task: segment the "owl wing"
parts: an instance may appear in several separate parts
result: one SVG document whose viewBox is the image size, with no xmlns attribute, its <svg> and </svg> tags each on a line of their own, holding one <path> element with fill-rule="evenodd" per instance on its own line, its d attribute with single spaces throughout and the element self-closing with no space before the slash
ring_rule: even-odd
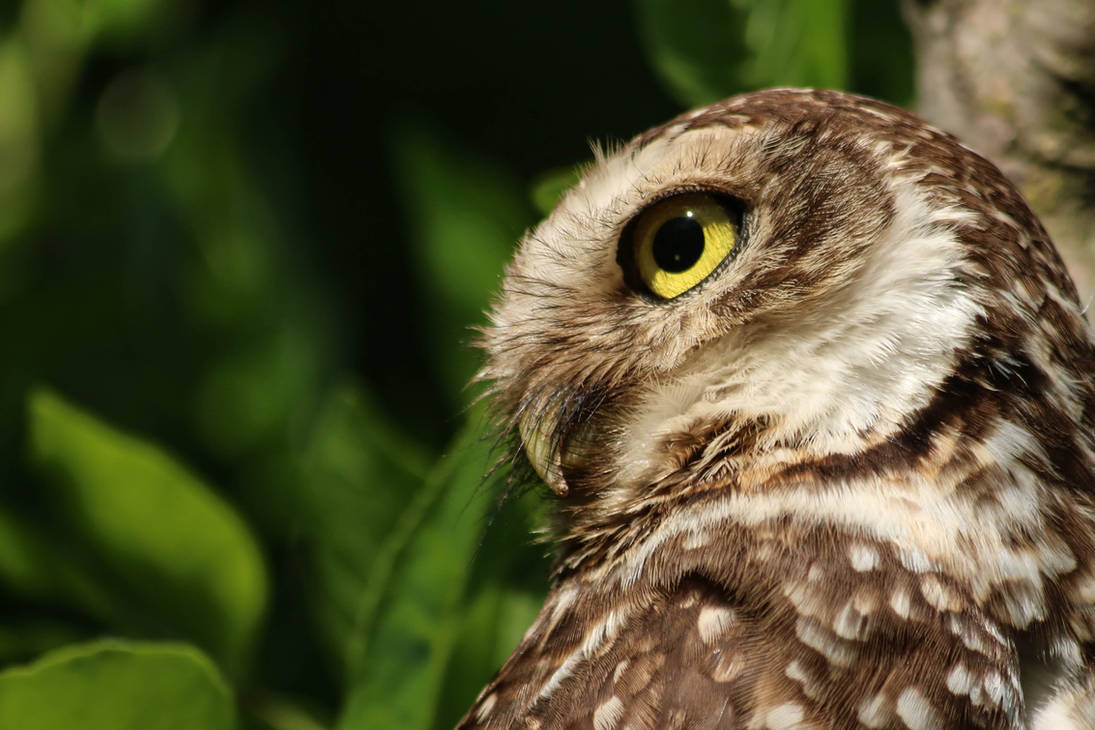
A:
<svg viewBox="0 0 1095 730">
<path fill-rule="evenodd" d="M 658 596 L 643 610 L 608 611 L 584 631 L 566 605 L 567 588 L 556 589 L 523 643 L 480 696 L 458 728 L 516 727 L 531 728 L 742 728 L 744 710 L 748 705 L 757 657 L 774 656 L 774 637 L 753 636 L 734 608 L 714 585 L 695 577 Z"/>
<path fill-rule="evenodd" d="M 849 617 L 850 594 L 832 602 L 832 611 L 804 615 L 786 595 L 770 596 L 767 605 L 739 600 L 712 580 L 691 574 L 641 607 L 614 608 L 593 621 L 568 617 L 555 594 L 521 646 L 470 710 L 459 728 L 634 728 L 740 729 L 744 728 L 1019 728 L 1017 704 L 1008 709 L 990 693 L 1007 694 L 1008 671 L 998 668 L 1016 659 L 987 645 L 969 649 L 953 631 L 933 620 L 911 620 L 890 610 Z M 969 628 L 974 618 L 961 615 L 954 625 Z M 596 611 L 596 600 L 583 606 Z"/>
</svg>

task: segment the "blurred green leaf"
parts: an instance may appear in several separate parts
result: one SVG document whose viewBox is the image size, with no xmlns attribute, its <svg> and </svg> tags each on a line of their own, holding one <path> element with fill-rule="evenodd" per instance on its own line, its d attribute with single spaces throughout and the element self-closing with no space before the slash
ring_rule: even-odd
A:
<svg viewBox="0 0 1095 730">
<path fill-rule="evenodd" d="M 845 30 L 848 19 L 848 0 L 729 0 L 745 17 L 745 41 L 749 51 L 749 57 L 742 72 L 742 78 L 747 87 L 786 86 L 832 88 L 842 89 L 847 87 L 847 42 Z"/>
<path fill-rule="evenodd" d="M 294 290 L 283 287 L 279 260 L 281 233 L 269 204 L 260 193 L 222 116 L 224 112 L 202 83 L 225 59 L 211 50 L 203 54 L 194 54 L 188 74 L 175 82 L 180 94 L 190 99 L 187 117 L 164 155 L 162 171 L 168 191 L 186 224 L 197 256 L 183 272 L 183 299 L 192 311 L 196 322 L 202 326 L 230 330 L 241 325 L 261 325 L 271 306 L 283 304 L 280 299 L 270 300 L 274 291 L 294 297 Z M 253 55 L 264 49 L 249 49 Z"/>
<path fill-rule="evenodd" d="M 297 529 L 308 551 L 310 571 L 309 598 L 315 614 L 317 628 L 326 641 L 330 653 L 337 657 L 340 671 L 344 676 L 351 665 L 361 659 L 354 647 L 372 584 L 387 568 L 382 547 L 391 532 L 399 523 L 400 515 L 424 484 L 429 462 L 421 447 L 402 435 L 366 393 L 350 383 L 332 389 L 321 406 L 299 458 L 297 477 L 287 486 Z"/>
<path fill-rule="evenodd" d="M 155 161 L 170 145 L 178 129 L 179 117 L 177 95 L 166 78 L 150 69 L 129 69 L 117 75 L 101 95 L 96 111 L 96 125 L 99 137 L 107 154 L 117 161 L 137 164 Z"/>
<path fill-rule="evenodd" d="M 178 271 L 186 326 L 220 339 L 216 355 L 205 360 L 190 407 L 203 444 L 221 458 L 250 464 L 283 450 L 301 413 L 315 408 L 332 354 L 331 313 L 326 310 L 329 292 L 316 286 L 302 253 L 314 243 L 292 235 L 287 212 L 277 209 L 265 180 L 255 170 L 238 127 L 256 87 L 262 85 L 285 46 L 250 21 L 222 29 L 220 37 L 194 46 L 173 66 L 174 74 L 159 74 L 172 98 L 187 99 L 186 107 L 158 168 L 168 197 L 186 230 L 189 250 Z"/>
<path fill-rule="evenodd" d="M 449 451 L 430 476 L 426 486 L 406 508 L 378 557 L 390 563 L 386 580 L 377 575 L 370 608 L 362 613 L 358 646 L 361 652 L 346 708 L 338 726 L 344 730 L 389 727 L 413 730 L 432 727 L 448 664 L 463 617 L 461 601 L 465 593 L 475 552 L 484 530 L 484 520 L 496 489 L 482 477 L 489 464 L 489 442 L 481 437 L 478 419 L 473 418 L 457 437 Z"/>
<path fill-rule="evenodd" d="M 159 20 L 169 17 L 175 3 L 170 0 L 83 0 L 81 20 L 85 32 L 113 39 L 132 39 L 144 36 L 152 35 L 150 26 Z"/>
<path fill-rule="evenodd" d="M 318 365 L 314 334 L 296 322 L 286 322 L 281 330 L 239 345 L 235 351 L 226 353 L 206 374 L 195 396 L 196 421 L 208 443 L 222 453 L 238 457 L 266 443 L 278 443 L 285 431 L 290 428 L 299 409 L 309 405 Z"/>
<path fill-rule="evenodd" d="M 0 113 L 0 254 L 4 253 L 9 242 L 21 229 L 33 213 L 37 190 L 35 186 L 39 159 L 37 120 L 37 101 L 31 77 L 31 68 L 24 48 L 16 39 L 0 37 Z M 0 297 L 7 288 L 5 281 L 11 274 L 0 267 Z"/>
<path fill-rule="evenodd" d="M 426 340 L 435 351 L 439 377 L 447 386 L 453 407 L 468 401 L 463 391 L 481 360 L 469 345 L 473 338 L 472 325 L 483 323 L 483 313 L 497 288 L 505 262 L 511 257 L 517 241 L 534 217 L 520 193 L 523 187 L 498 170 L 445 144 L 440 136 L 420 127 L 406 125 L 394 139 L 394 166 L 403 203 L 404 219 L 408 222 L 428 320 L 434 331 Z"/>
<path fill-rule="evenodd" d="M 738 63 L 747 53 L 743 43 L 743 17 L 730 0 L 637 0 L 637 17 L 640 37 L 653 66 L 667 88 L 684 106 L 691 107 L 706 104 L 727 96 L 741 89 L 741 80 L 738 75 Z"/>
<path fill-rule="evenodd" d="M 50 532 L 9 511 L 7 507 L 0 505 L 0 579 L 8 590 L 21 597 L 67 605 L 100 619 L 106 619 L 122 610 L 117 601 L 95 576 L 94 572 L 80 554 Z"/>
<path fill-rule="evenodd" d="M 426 546 L 449 532 L 437 519 L 454 520 L 458 551 L 444 560 L 439 579 L 456 581 L 458 591 L 463 570 L 467 572 L 465 595 L 435 611 L 448 615 L 453 627 L 428 647 L 435 666 L 420 684 L 445 697 L 429 712 L 446 719 L 458 712 L 500 664 L 533 619 L 544 592 L 548 570 L 543 545 L 532 546 L 529 536 L 541 517 L 532 513 L 529 499 L 517 501 L 494 521 L 482 542 L 485 485 L 480 488 L 481 474 L 489 462 L 484 446 L 469 433 L 453 451 L 460 465 L 440 466 L 427 478 L 427 461 L 420 447 L 402 436 L 365 392 L 346 384 L 332 391 L 316 419 L 302 457 L 293 499 L 302 540 L 308 547 L 312 577 L 309 593 L 319 629 L 345 669 L 351 691 L 372 699 L 357 702 L 375 704 L 366 686 L 381 694 L 388 692 L 370 668 L 404 660 L 399 651 L 422 637 L 412 637 L 391 646 L 378 637 L 387 630 L 377 628 L 378 616 L 422 601 L 421 584 L 408 580 L 408 561 L 443 560 Z M 381 722 L 372 716 L 346 723 Z M 428 726 L 430 714 L 419 719 Z"/>
<path fill-rule="evenodd" d="M 147 608 L 150 615 L 206 645 L 234 671 L 242 667 L 264 611 L 267 593 L 266 575 L 259 549 L 247 528 L 230 506 L 175 460 L 153 445 L 109 427 L 46 390 L 37 390 L 29 398 L 29 430 L 33 460 L 47 478 L 43 482 L 91 551 L 105 564 L 115 586 L 125 598 Z"/>
<path fill-rule="evenodd" d="M 199 650 L 180 644 L 102 641 L 57 649 L 29 665 L 0 672 L 0 728 L 24 730 L 70 730 L 74 728 L 121 730 L 229 730 L 236 727 L 234 708 L 229 690 L 213 664 Z"/>
<path fill-rule="evenodd" d="M 90 28 L 82 21 L 82 3 L 71 0 L 23 0 L 19 24 L 14 30 L 13 36 L 26 54 L 31 74 L 39 125 L 46 126 L 55 122 L 60 114 L 67 106 L 75 78 L 84 63 L 92 33 Z"/>
<path fill-rule="evenodd" d="M 848 0 L 638 0 L 639 31 L 648 55 L 665 84 L 684 105 L 690 107 L 706 104 L 742 91 L 777 86 L 847 88 L 847 46 Z"/>
</svg>

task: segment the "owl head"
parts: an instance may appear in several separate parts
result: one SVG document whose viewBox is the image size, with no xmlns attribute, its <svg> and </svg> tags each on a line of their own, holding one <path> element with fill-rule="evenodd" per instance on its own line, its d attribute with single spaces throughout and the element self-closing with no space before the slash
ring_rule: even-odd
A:
<svg viewBox="0 0 1095 730">
<path fill-rule="evenodd" d="M 1019 194 L 990 162 L 907 112 L 877 101 L 837 92 L 781 89 L 740 96 L 685 114 L 598 157 L 550 215 L 525 237 L 509 266 L 481 342 L 488 356 L 480 377 L 489 382 L 505 432 L 512 433 L 537 473 L 559 496 L 564 552 L 663 501 L 710 489 L 763 492 L 811 470 L 938 469 L 950 448 L 980 461 L 985 469 L 1004 468 L 1004 452 L 1039 460 L 1047 482 L 1060 483 L 1090 473 L 1095 357 L 1073 285 L 1044 230 Z"/>
</svg>

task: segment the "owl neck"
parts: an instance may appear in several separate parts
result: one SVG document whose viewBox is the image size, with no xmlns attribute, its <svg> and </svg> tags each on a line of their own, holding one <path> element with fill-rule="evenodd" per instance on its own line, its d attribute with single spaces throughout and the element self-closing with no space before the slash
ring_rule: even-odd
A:
<svg viewBox="0 0 1095 730">
<path fill-rule="evenodd" d="M 744 545 L 774 531 L 790 536 L 773 548 L 807 563 L 818 558 L 825 541 L 793 538 L 802 534 L 837 536 L 842 540 L 862 539 L 889 550 L 901 565 L 941 574 L 961 583 L 978 605 L 990 605 L 1008 625 L 1024 628 L 1050 614 L 1050 584 L 1078 567 L 1076 556 L 1092 553 L 1082 542 L 1093 532 L 1085 517 L 1044 496 L 1052 490 L 1090 490 L 1095 481 L 1090 448 L 1082 430 L 1062 428 L 1073 421 L 1052 396 L 1048 380 L 1040 369 L 1013 350 L 1005 360 L 984 349 L 964 355 L 928 401 L 893 431 L 864 434 L 858 449 L 821 453 L 808 442 L 777 443 L 766 436 L 776 419 L 724 421 L 691 431 L 687 455 L 674 472 L 644 485 L 612 483 L 610 471 L 584 473 L 588 489 L 576 489 L 561 510 L 559 579 L 578 574 L 600 581 L 633 584 L 673 565 L 715 572 L 736 561 Z M 1014 574 L 1017 560 L 1030 567 L 1021 577 Z"/>
</svg>

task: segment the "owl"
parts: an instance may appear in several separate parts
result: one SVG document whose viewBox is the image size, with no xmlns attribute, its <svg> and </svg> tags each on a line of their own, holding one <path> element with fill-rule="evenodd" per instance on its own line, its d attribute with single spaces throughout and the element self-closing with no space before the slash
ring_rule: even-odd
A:
<svg viewBox="0 0 1095 730">
<path fill-rule="evenodd" d="M 508 268 L 483 337 L 484 369 L 502 429 L 554 494 L 557 556 L 551 592 L 523 639 L 462 720 L 459 728 L 993 729 L 1092 730 L 1095 720 L 1095 343 L 1073 285 L 1049 237 L 1016 189 L 989 161 L 907 112 L 874 100 L 831 91 L 781 89 L 743 95 L 691 111 L 597 158 L 548 218 L 526 235 Z"/>
</svg>

